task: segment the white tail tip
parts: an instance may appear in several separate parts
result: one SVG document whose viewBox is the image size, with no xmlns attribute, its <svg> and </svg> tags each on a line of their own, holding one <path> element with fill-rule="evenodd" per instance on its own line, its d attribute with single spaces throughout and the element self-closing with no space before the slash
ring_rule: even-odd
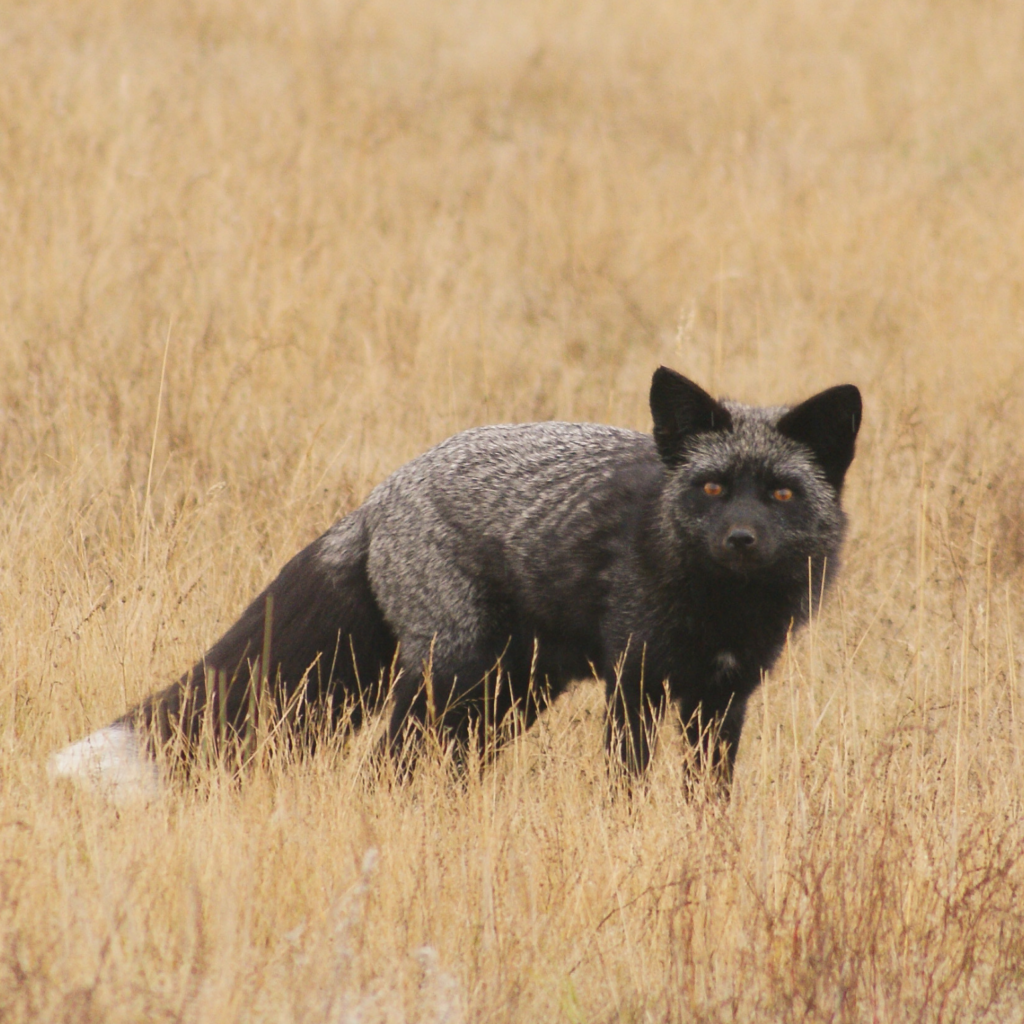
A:
<svg viewBox="0 0 1024 1024">
<path fill-rule="evenodd" d="M 105 794 L 119 801 L 152 798 L 160 792 L 159 770 L 155 762 L 146 754 L 135 730 L 125 725 L 112 725 L 91 734 L 52 755 L 48 763 L 48 771 L 51 777 L 68 779 L 77 784 Z"/>
</svg>

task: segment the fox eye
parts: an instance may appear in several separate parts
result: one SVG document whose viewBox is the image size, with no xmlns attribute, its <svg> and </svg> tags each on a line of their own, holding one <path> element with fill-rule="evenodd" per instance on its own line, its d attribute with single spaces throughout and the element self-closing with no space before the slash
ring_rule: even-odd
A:
<svg viewBox="0 0 1024 1024">
<path fill-rule="evenodd" d="M 791 489 L 784 487 L 774 489 L 773 494 L 773 498 L 778 501 L 783 502 L 790 501 L 793 497 L 793 492 Z"/>
<path fill-rule="evenodd" d="M 706 494 L 713 497 L 717 497 L 721 495 L 723 491 L 722 484 L 712 481 L 704 483 L 703 489 Z"/>
</svg>

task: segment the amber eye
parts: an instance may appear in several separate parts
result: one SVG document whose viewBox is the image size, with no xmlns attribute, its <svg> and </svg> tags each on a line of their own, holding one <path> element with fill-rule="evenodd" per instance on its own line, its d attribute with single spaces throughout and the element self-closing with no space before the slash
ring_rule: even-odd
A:
<svg viewBox="0 0 1024 1024">
<path fill-rule="evenodd" d="M 713 497 L 721 496 L 723 490 L 722 485 L 716 482 L 708 481 L 710 482 L 705 483 L 703 489 L 706 494 Z"/>
<path fill-rule="evenodd" d="M 774 499 L 781 502 L 785 502 L 791 500 L 793 496 L 792 490 L 788 488 L 782 487 L 774 490 L 773 495 Z"/>
</svg>

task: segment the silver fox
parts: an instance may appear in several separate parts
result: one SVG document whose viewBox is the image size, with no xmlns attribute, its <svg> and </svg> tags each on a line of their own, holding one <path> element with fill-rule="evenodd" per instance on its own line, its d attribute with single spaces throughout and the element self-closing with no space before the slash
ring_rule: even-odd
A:
<svg viewBox="0 0 1024 1024">
<path fill-rule="evenodd" d="M 670 701 L 677 705 L 698 759 L 726 782 L 731 778 L 748 699 L 780 653 L 789 630 L 807 619 L 812 601 L 836 574 L 846 522 L 840 499 L 861 419 L 861 394 L 852 384 L 830 388 L 794 407 L 763 408 L 716 400 L 688 379 L 663 366 L 654 373 L 650 395 L 654 436 L 608 426 L 552 422 L 482 427 L 461 432 L 395 471 L 357 508 L 293 558 L 192 670 L 108 727 L 53 756 L 52 774 L 88 778 L 106 786 L 149 790 L 157 785 L 155 749 L 175 737 L 186 758 L 193 755 L 206 718 L 237 738 L 243 734 L 260 679 L 276 708 L 320 709 L 355 726 L 391 703 L 386 747 L 408 761 L 424 728 L 436 727 L 464 752 L 510 724 L 526 727 L 575 680 L 596 675 L 607 687 L 607 744 L 629 774 L 643 773 L 650 759 L 652 733 Z"/>
</svg>

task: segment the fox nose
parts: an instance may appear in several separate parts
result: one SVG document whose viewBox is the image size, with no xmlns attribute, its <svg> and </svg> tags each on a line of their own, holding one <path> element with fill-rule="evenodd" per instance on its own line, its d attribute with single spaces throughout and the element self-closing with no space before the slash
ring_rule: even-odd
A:
<svg viewBox="0 0 1024 1024">
<path fill-rule="evenodd" d="M 751 528 L 743 526 L 735 526 L 730 529 L 725 539 L 725 545 L 730 551 L 743 552 L 752 550 L 757 544 L 757 536 Z"/>
</svg>

